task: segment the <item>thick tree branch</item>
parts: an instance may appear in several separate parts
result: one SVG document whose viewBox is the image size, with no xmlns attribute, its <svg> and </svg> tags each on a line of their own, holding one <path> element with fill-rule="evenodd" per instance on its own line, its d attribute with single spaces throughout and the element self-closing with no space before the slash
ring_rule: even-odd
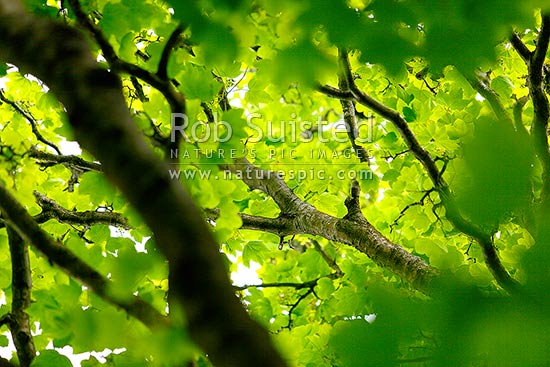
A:
<svg viewBox="0 0 550 367">
<path fill-rule="evenodd" d="M 531 78 L 537 82 L 536 84 L 542 83 L 542 70 L 548 49 L 550 40 L 550 14 L 542 14 L 542 24 L 541 29 L 537 38 L 536 47 L 532 55 L 531 61 L 533 70 L 532 69 L 533 75 Z"/>
<path fill-rule="evenodd" d="M 235 164 L 229 165 L 221 165 L 221 168 L 230 171 L 236 177 L 242 180 L 252 189 L 258 189 L 264 192 L 272 198 L 281 210 L 281 213 L 292 213 L 296 212 L 298 208 L 304 204 L 300 198 L 299 199 L 286 184 L 281 176 L 276 172 L 268 170 L 264 170 L 254 166 L 245 157 L 235 160 Z"/>
<path fill-rule="evenodd" d="M 28 246 L 24 242 L 20 235 L 8 225 L 7 230 L 12 267 L 12 306 L 10 318 L 10 331 L 14 342 L 21 367 L 28 367 L 36 355 L 36 351 L 32 337 L 29 316 L 26 312 L 31 303 L 31 296 L 32 282 L 28 250 Z"/>
<path fill-rule="evenodd" d="M 542 14 L 542 26 L 537 38 L 536 47 L 534 51 L 530 51 L 521 39 L 517 33 L 513 34 L 510 40 L 512 45 L 525 62 L 528 68 L 528 81 L 529 93 L 533 103 L 534 113 L 534 117 L 531 129 L 531 135 L 534 142 L 535 151 L 543 169 L 542 179 L 543 185 L 541 196 L 542 206 L 546 206 L 550 199 L 550 156 L 547 131 L 548 127 L 548 120 L 550 116 L 550 108 L 548 99 L 545 90 L 545 74 L 549 73 L 548 66 L 544 64 L 550 41 L 550 14 Z M 515 108 L 516 126 L 521 122 L 521 111 L 526 101 L 518 101 Z"/>
<path fill-rule="evenodd" d="M 265 367 L 287 365 L 272 346 L 268 333 L 250 318 L 235 295 L 217 245 L 202 216 L 180 183 L 169 178 L 167 165 L 158 159 L 147 144 L 131 119 L 125 102 L 119 77 L 101 68 L 94 59 L 83 36 L 68 26 L 36 18 L 14 6 L 15 0 L 0 0 L 0 57 L 39 77 L 47 84 L 65 106 L 79 143 L 98 158 L 107 177 L 118 186 L 154 233 L 157 245 L 168 259 L 170 268 L 170 292 L 186 312 L 187 325 L 191 336 L 217 366 L 255 366 L 260 360 Z M 48 50 L 37 57 L 36 49 Z M 71 0 L 73 6 L 79 2 Z M 160 86 L 167 86 L 163 81 Z"/>
<path fill-rule="evenodd" d="M 56 265 L 69 275 L 88 287 L 99 296 L 108 302 L 123 309 L 130 315 L 152 328 L 168 324 L 168 320 L 149 304 L 137 296 L 130 295 L 124 299 L 115 296 L 111 290 L 112 284 L 93 268 L 79 258 L 65 246 L 54 239 L 41 228 L 25 209 L 8 191 L 4 186 L 0 185 L 0 209 L 8 226 L 12 227 L 23 240 L 30 244 L 48 259 L 51 263 Z"/>
<path fill-rule="evenodd" d="M 425 292 L 429 292 L 433 281 L 439 273 L 427 264 L 424 260 L 408 252 L 400 246 L 391 242 L 379 232 L 365 219 L 359 220 L 356 214 L 353 219 L 343 218 L 337 218 L 321 212 L 314 207 L 298 198 L 275 172 L 260 169 L 254 166 L 243 157 L 233 166 L 226 165 L 224 168 L 230 171 L 239 178 L 252 189 L 257 189 L 264 192 L 273 198 L 281 210 L 279 217 L 273 219 L 263 218 L 259 230 L 270 232 L 282 236 L 301 234 L 308 234 L 323 237 L 329 240 L 343 243 L 352 246 L 372 259 L 374 263 L 388 270 L 402 278 L 416 288 Z M 246 219 L 252 219 L 259 225 L 260 218 L 255 217 Z"/>
</svg>

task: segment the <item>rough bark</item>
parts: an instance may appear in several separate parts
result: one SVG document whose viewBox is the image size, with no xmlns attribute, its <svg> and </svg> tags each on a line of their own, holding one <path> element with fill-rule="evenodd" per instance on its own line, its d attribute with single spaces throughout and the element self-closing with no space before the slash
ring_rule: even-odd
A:
<svg viewBox="0 0 550 367">
<path fill-rule="evenodd" d="M 421 258 L 408 252 L 402 247 L 390 241 L 378 231 L 357 211 L 353 185 L 351 196 L 348 202 L 348 215 L 343 218 L 337 218 L 321 212 L 295 195 L 286 184 L 275 172 L 259 169 L 243 158 L 238 161 L 236 165 L 223 167 L 241 178 L 252 189 L 262 190 L 274 200 L 281 210 L 280 215 L 276 218 L 268 218 L 246 215 L 241 215 L 244 229 L 260 230 L 276 234 L 281 237 L 298 234 L 308 234 L 320 236 L 330 240 L 340 242 L 351 246 L 368 256 L 378 265 L 394 273 L 421 291 L 429 292 L 432 287 L 432 281 L 437 278 L 438 272 L 434 269 Z M 211 213 L 213 218 L 217 213 Z"/>
<path fill-rule="evenodd" d="M 19 361 L 21 367 L 28 367 L 36 355 L 36 351 L 31 333 L 29 316 L 25 310 L 30 306 L 31 298 L 32 281 L 28 250 L 28 246 L 17 232 L 8 226 L 7 229 L 12 267 L 12 307 L 9 326 L 13 341 L 15 345 Z"/>
</svg>

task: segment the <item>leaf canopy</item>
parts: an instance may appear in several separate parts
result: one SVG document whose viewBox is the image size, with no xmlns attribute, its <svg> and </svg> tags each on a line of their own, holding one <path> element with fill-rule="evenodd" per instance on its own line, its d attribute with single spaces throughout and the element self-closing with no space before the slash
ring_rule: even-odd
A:
<svg viewBox="0 0 550 367">
<path fill-rule="evenodd" d="M 35 366 L 77 366 L 60 352 L 69 345 L 75 353 L 106 351 L 106 358 L 87 355 L 81 366 L 179 366 L 190 361 L 195 366 L 230 365 L 272 349 L 275 357 L 255 364 L 301 366 L 535 366 L 548 364 L 548 265 L 550 162 L 548 147 L 550 6 L 544 1 L 403 0 L 295 1 L 234 0 L 172 1 L 148 0 L 25 0 L 17 23 L 8 9 L 19 1 L 4 0 L 0 6 L 0 78 L 0 227 L 0 301 L 1 346 L 13 354 L 8 363 Z M 87 125 L 94 116 L 127 117 L 120 125 Z M 72 91 L 58 87 L 72 80 L 86 82 Z M 75 112 L 70 103 L 88 97 L 87 107 Z M 42 50 L 12 37 L 12 33 L 46 47 Z M 90 57 L 85 62 L 76 56 L 81 51 Z M 96 74 L 85 74 L 92 63 Z"/>
</svg>

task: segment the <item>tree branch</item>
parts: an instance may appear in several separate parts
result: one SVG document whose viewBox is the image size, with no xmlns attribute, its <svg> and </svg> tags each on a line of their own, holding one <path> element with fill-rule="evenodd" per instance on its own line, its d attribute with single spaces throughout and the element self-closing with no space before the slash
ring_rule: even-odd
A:
<svg viewBox="0 0 550 367">
<path fill-rule="evenodd" d="M 544 89 L 543 67 L 550 40 L 550 14 L 543 14 L 542 19 L 542 26 L 537 39 L 537 45 L 528 64 L 528 85 L 534 109 L 534 119 L 531 130 L 531 134 L 534 140 L 535 150 L 543 169 L 543 185 L 541 197 L 544 204 L 550 202 L 550 157 L 547 130 L 550 113 L 549 102 Z"/>
<path fill-rule="evenodd" d="M 236 177 L 242 180 L 248 186 L 252 189 L 258 189 L 264 192 L 272 198 L 281 210 L 281 213 L 295 213 L 299 207 L 304 205 L 301 199 L 297 197 L 287 185 L 279 174 L 273 171 L 261 169 L 253 165 L 245 158 L 236 159 L 234 164 L 221 165 L 220 167 L 231 172 Z"/>
<path fill-rule="evenodd" d="M 378 101 L 362 91 L 356 86 L 350 71 L 345 73 L 348 79 L 348 84 L 355 100 L 391 122 L 399 132 L 409 149 L 426 170 L 446 209 L 446 217 L 457 230 L 475 239 L 480 245 L 484 254 L 486 264 L 500 286 L 510 292 L 514 292 L 519 288 L 519 283 L 513 279 L 501 263 L 493 243 L 491 234 L 487 234 L 480 228 L 463 217 L 459 210 L 452 194 L 430 154 L 421 146 L 405 119 L 401 114 Z M 339 90 L 328 86 L 318 87 L 318 91 L 332 97 L 342 94 Z"/>
<path fill-rule="evenodd" d="M 35 190 L 34 195 L 38 204 L 42 208 L 42 212 L 35 216 L 34 218 L 37 223 L 44 223 L 51 219 L 54 219 L 61 223 L 77 225 L 90 226 L 96 224 L 104 224 L 119 227 L 127 230 L 131 229 L 127 221 L 128 220 L 118 213 L 106 211 L 105 212 L 95 211 L 86 211 L 80 212 L 68 210 L 59 205 L 56 201 L 44 195 Z"/>
<path fill-rule="evenodd" d="M 337 263 L 335 259 L 330 258 L 323 248 L 321 246 L 316 240 L 312 239 L 310 241 L 313 245 L 315 250 L 319 253 L 327 264 L 328 265 L 335 271 L 335 277 L 339 277 L 343 275 L 343 272 Z"/>
<path fill-rule="evenodd" d="M 399 221 L 405 214 L 409 209 L 415 206 L 423 206 L 425 201 L 435 189 L 432 188 L 424 192 L 422 196 L 419 200 L 412 203 L 406 205 L 400 212 L 397 218 L 390 225 L 390 232 L 394 230 L 392 229 L 397 225 Z"/>
<path fill-rule="evenodd" d="M 425 168 L 429 176 L 436 187 L 444 186 L 444 182 L 434 161 L 430 155 L 420 144 L 403 116 L 398 112 L 386 106 L 368 95 L 359 89 L 352 80 L 350 84 L 351 90 L 358 102 L 369 108 L 383 117 L 392 122 L 399 132 L 409 149 Z"/>
<path fill-rule="evenodd" d="M 239 229 L 243 229 L 261 231 L 276 234 L 277 236 L 282 237 L 289 235 L 295 234 L 297 233 L 292 233 L 293 227 L 287 218 L 282 217 L 272 218 L 251 215 L 240 213 L 239 216 L 242 221 L 242 225 Z M 216 220 L 219 216 L 219 209 L 207 209 L 205 212 L 207 219 Z"/>
<path fill-rule="evenodd" d="M 358 181 L 354 179 L 351 184 L 350 195 L 346 198 L 345 203 L 348 213 L 344 216 L 344 219 L 348 219 L 356 222 L 362 224 L 366 222 L 366 220 L 361 210 L 360 201 L 360 186 Z"/>
<path fill-rule="evenodd" d="M 308 288 L 313 288 L 317 285 L 319 280 L 323 278 L 335 279 L 337 277 L 336 274 L 332 274 L 324 276 L 308 281 L 299 283 L 293 282 L 289 282 L 267 283 L 257 284 L 238 286 L 233 286 L 235 290 L 241 291 L 250 288 L 277 288 L 286 287 L 293 288 L 297 290 Z"/>
<path fill-rule="evenodd" d="M 28 247 L 18 233 L 8 225 L 7 230 L 12 267 L 12 306 L 10 318 L 10 331 L 14 342 L 21 367 L 28 367 L 36 355 L 36 351 L 31 332 L 29 316 L 26 312 L 31 303 L 31 297 L 32 281 L 28 251 Z"/>
<path fill-rule="evenodd" d="M 369 159 L 367 151 L 364 147 L 356 143 L 359 133 L 357 123 L 355 106 L 353 101 L 340 99 L 340 102 L 342 107 L 347 134 L 353 149 L 360 161 L 369 163 Z M 341 66 L 341 73 L 338 78 L 340 90 L 345 91 L 349 91 L 349 86 L 348 79 L 353 78 L 351 75 L 347 76 L 350 71 L 350 65 L 347 51 L 339 48 L 339 59 Z"/>
<path fill-rule="evenodd" d="M 531 58 L 532 54 L 532 53 L 527 47 L 516 32 L 513 32 L 513 33 L 510 39 L 510 42 L 516 51 L 527 64 Z"/>
<path fill-rule="evenodd" d="M 170 56 L 180 37 L 183 31 L 183 28 L 180 23 L 172 33 L 167 41 L 162 53 L 157 72 L 157 76 L 163 80 L 168 81 L 169 79 L 167 70 Z"/>
<path fill-rule="evenodd" d="M 31 126 L 32 131 L 35 136 L 37 140 L 52 148 L 60 156 L 61 152 L 57 146 L 43 137 L 38 128 L 37 121 L 29 113 L 19 106 L 19 104 L 15 102 L 10 100 L 5 96 L 4 91 L 0 88 L 0 101 L 4 102 L 10 106 L 20 115 L 27 120 L 27 121 Z"/>
<path fill-rule="evenodd" d="M 306 298 L 311 294 L 315 294 L 314 289 L 315 288 L 311 287 L 303 294 L 296 300 L 294 304 L 292 304 L 288 312 L 288 323 L 286 327 L 287 329 L 291 329 L 292 327 L 292 316 L 294 311 L 302 301 Z"/>
<path fill-rule="evenodd" d="M 126 218 L 122 217 L 119 213 L 108 211 L 86 211 L 80 212 L 64 208 L 52 199 L 36 191 L 34 193 L 38 205 L 42 208 L 42 212 L 33 217 L 34 221 L 39 224 L 45 223 L 50 220 L 54 219 L 61 223 L 73 225 L 79 225 L 87 227 L 97 224 L 102 224 L 116 226 L 127 230 L 131 229 Z M 6 223 L 0 222 L 0 228 L 4 228 Z"/>
<path fill-rule="evenodd" d="M 235 295 L 217 245 L 202 216 L 187 193 L 178 181 L 169 179 L 167 164 L 158 159 L 132 121 L 123 96 L 120 78 L 101 68 L 93 57 L 83 36 L 68 26 L 32 16 L 14 6 L 15 0 L 0 0 L 0 57 L 24 69 L 46 82 L 66 108 L 78 142 L 100 160 L 106 176 L 127 196 L 129 202 L 141 215 L 154 234 L 160 251 L 167 257 L 170 269 L 170 291 L 173 298 L 183 306 L 190 335 L 197 344 L 202 347 L 214 364 L 220 366 L 249 366 L 261 361 L 265 367 L 286 365 L 272 345 L 268 333 L 251 319 Z M 47 53 L 36 54 L 36 49 L 48 49 Z M 166 81 L 156 85 L 168 89 Z M 167 95 L 174 103 L 176 95 Z M 78 1 L 70 0 L 72 6 L 78 5 Z M 137 76 L 135 67 L 130 74 Z M 152 76 L 147 72 L 144 77 Z"/>
<path fill-rule="evenodd" d="M 73 192 L 75 184 L 79 182 L 80 177 L 85 173 L 89 171 L 101 171 L 101 165 L 95 162 L 88 162 L 78 156 L 72 155 L 56 155 L 37 150 L 33 145 L 27 153 L 29 156 L 36 159 L 38 164 L 44 169 L 53 166 L 60 164 L 64 165 L 71 173 L 71 177 L 68 181 L 68 185 L 66 189 L 69 192 Z"/>
<path fill-rule="evenodd" d="M 337 88 L 327 85 L 317 85 L 317 90 L 321 93 L 326 95 L 330 97 L 342 100 L 355 100 L 355 97 L 351 91 L 343 91 Z"/>
<path fill-rule="evenodd" d="M 257 189 L 272 197 L 281 210 L 281 214 L 276 218 L 247 218 L 254 220 L 256 224 L 262 222 L 263 226 L 258 226 L 260 230 L 274 233 L 280 236 L 285 236 L 299 234 L 308 234 L 321 237 L 352 246 L 372 259 L 377 265 L 390 271 L 409 283 L 414 287 L 424 292 L 429 292 L 433 281 L 439 273 L 427 264 L 424 260 L 408 252 L 400 246 L 391 242 L 373 227 L 367 220 L 357 221 L 357 216 L 353 220 L 346 218 L 337 218 L 321 212 L 314 207 L 298 198 L 275 172 L 261 169 L 254 166 L 243 157 L 234 164 L 221 167 L 230 171 L 239 178 L 252 189 Z"/>
<path fill-rule="evenodd" d="M 531 61 L 533 70 L 532 69 L 533 74 L 532 79 L 536 81 L 535 85 L 536 84 L 542 83 L 542 69 L 548 48 L 550 40 L 550 14 L 542 14 L 542 24 L 541 29 L 537 38 L 536 47 L 532 55 Z"/>
<path fill-rule="evenodd" d="M 75 168 L 85 172 L 88 171 L 93 171 L 102 172 L 101 164 L 94 162 L 89 162 L 78 156 L 72 155 L 56 155 L 41 151 L 32 146 L 28 153 L 29 157 L 34 158 L 40 162 L 39 164 L 44 167 L 48 167 L 61 164 L 66 166 L 70 169 Z"/>
<path fill-rule="evenodd" d="M 69 275 L 88 287 L 104 300 L 123 309 L 129 314 L 151 328 L 167 325 L 168 320 L 149 304 L 137 296 L 130 295 L 124 299 L 115 296 L 110 288 L 112 283 L 79 258 L 75 254 L 44 231 L 40 227 L 20 203 L 8 192 L 4 186 L 0 185 L 0 208 L 8 225 L 13 228 L 22 239 L 30 244 L 48 259 L 51 263 L 56 265 Z"/>
<path fill-rule="evenodd" d="M 106 59 L 115 72 L 122 72 L 138 78 L 149 84 L 160 92 L 165 98 L 169 104 L 173 114 L 186 114 L 186 100 L 184 95 L 177 90 L 168 78 L 166 68 L 168 63 L 170 51 L 173 45 L 183 30 L 180 26 L 173 32 L 164 49 L 157 73 L 152 73 L 138 66 L 120 59 L 101 30 L 95 25 L 82 8 L 79 0 L 67 0 L 74 11 L 78 21 L 85 29 L 89 30 L 100 47 Z M 170 152 L 179 146 L 181 135 L 175 134 L 176 139 L 165 147 L 167 157 L 171 156 Z"/>
</svg>

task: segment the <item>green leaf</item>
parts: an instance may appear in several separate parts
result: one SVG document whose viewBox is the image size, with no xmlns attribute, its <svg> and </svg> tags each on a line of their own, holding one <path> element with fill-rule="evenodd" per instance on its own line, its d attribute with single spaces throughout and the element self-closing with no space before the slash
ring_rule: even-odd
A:
<svg viewBox="0 0 550 367">
<path fill-rule="evenodd" d="M 54 350 L 45 350 L 40 352 L 40 354 L 35 358 L 31 364 L 31 367 L 49 367 L 53 366 L 60 367 L 72 367 L 72 363 L 70 361 L 67 357 L 60 354 Z"/>
<path fill-rule="evenodd" d="M 331 297 L 335 289 L 332 280 L 331 280 L 327 278 L 323 278 L 318 281 L 316 289 L 317 294 L 320 298 L 325 299 Z"/>
<path fill-rule="evenodd" d="M 393 169 L 389 169 L 384 175 L 382 179 L 385 181 L 392 182 L 394 182 L 402 174 L 397 170 Z"/>
<path fill-rule="evenodd" d="M 121 246 L 117 251 L 117 256 L 110 258 L 112 264 L 110 267 L 112 276 L 111 278 L 116 286 L 113 287 L 113 292 L 120 293 L 121 297 L 134 292 L 139 282 L 143 280 L 147 276 L 148 272 L 151 267 L 151 262 L 148 256 L 144 253 L 137 252 L 134 248 L 132 240 L 127 240 L 125 245 Z"/>
<path fill-rule="evenodd" d="M 533 151 L 528 142 L 527 137 L 514 130 L 512 126 L 504 121 L 497 121 L 483 116 L 476 122 L 476 132 L 474 140 L 465 147 L 464 160 L 465 168 L 463 174 L 470 180 L 465 182 L 462 179 L 461 185 L 456 188 L 460 205 L 470 218 L 476 222 L 487 226 L 494 226 L 513 213 L 517 213 L 527 207 L 530 201 L 534 156 Z"/>
<path fill-rule="evenodd" d="M 181 92 L 185 94 L 188 99 L 198 99 L 202 101 L 211 101 L 217 94 L 221 86 L 214 78 L 211 72 L 200 66 L 190 63 L 189 63 L 177 77 L 183 81 L 179 88 L 180 88 Z"/>
<path fill-rule="evenodd" d="M 237 42 L 234 36 L 227 27 L 217 23 L 210 23 L 208 27 L 202 28 L 195 32 L 197 41 L 203 46 L 203 56 L 211 65 L 215 65 L 224 68 L 228 65 L 232 65 L 237 55 Z"/>
<path fill-rule="evenodd" d="M 510 98 L 512 94 L 512 92 L 514 88 L 513 82 L 508 77 L 504 76 L 497 76 L 497 77 L 491 80 L 491 88 L 502 98 Z"/>
<path fill-rule="evenodd" d="M 271 334 L 275 348 L 289 364 L 301 367 L 418 365 L 463 367 L 482 366 L 544 366 L 549 359 L 548 345 L 550 286 L 550 210 L 544 205 L 546 178 L 532 138 L 534 107 L 526 76 L 532 72 L 508 41 L 513 30 L 531 52 L 536 49 L 549 4 L 532 0 L 409 0 L 257 1 L 233 0 L 174 1 L 152 0 L 82 0 L 82 8 L 127 66 L 117 70 L 123 84 L 119 92 L 91 96 L 85 83 L 65 92 L 44 67 L 36 69 L 30 64 L 43 62 L 64 69 L 63 60 L 44 60 L 78 40 L 63 36 L 64 28 L 78 28 L 73 9 L 58 0 L 23 0 L 41 26 L 52 19 L 65 24 L 51 34 L 60 42 L 41 42 L 34 59 L 20 65 L 16 56 L 0 66 L 1 86 L 10 102 L 0 102 L 0 181 L 37 220 L 43 232 L 108 279 L 106 299 L 98 297 L 85 274 L 71 275 L 55 264 L 58 256 L 41 254 L 30 242 L 29 253 L 33 285 L 29 316 L 41 329 L 32 339 L 41 353 L 33 365 L 68 366 L 68 360 L 45 348 L 71 346 L 75 353 L 125 348 L 106 357 L 105 366 L 173 366 L 192 361 L 204 367 L 215 353 L 202 343 L 208 358 L 195 346 L 184 325 L 194 326 L 208 343 L 226 342 L 229 358 L 238 352 L 252 355 L 256 340 L 242 346 L 241 330 L 220 329 L 216 311 L 223 308 L 218 291 L 224 285 L 204 286 L 203 279 L 238 279 L 250 284 L 281 285 L 237 291 L 245 311 Z M 435 162 L 463 219 L 493 239 L 502 267 L 522 285 L 522 297 L 510 297 L 499 285 L 485 261 L 482 249 L 444 217 L 454 208 L 446 208 L 418 158 L 426 153 L 409 149 L 415 138 L 392 124 L 393 112 L 378 114 L 380 104 L 403 115 L 420 146 Z M 87 149 L 93 142 L 74 124 L 79 114 L 69 109 L 71 97 L 89 96 L 90 106 L 81 103 L 80 113 L 92 114 L 98 102 L 105 114 L 126 112 L 134 119 L 117 131 L 121 152 L 147 158 L 134 167 L 121 167 L 128 162 L 109 162 L 109 154 L 91 154 L 68 144 L 78 138 Z M 319 92 L 319 84 L 341 88 L 338 48 L 348 50 L 352 77 L 358 89 L 373 99 L 355 93 L 356 116 L 361 124 L 357 143 L 369 151 L 370 163 L 358 162 L 346 133 L 333 127 L 342 119 L 342 101 Z M 170 190 L 158 191 L 167 181 L 154 175 L 169 168 L 185 173 L 169 187 L 186 190 L 172 199 L 212 218 L 200 220 L 218 244 L 202 244 L 209 236 L 169 239 L 190 219 L 169 205 L 160 208 L 156 195 L 170 195 Z M 178 147 L 189 154 L 177 162 L 169 157 L 173 87 L 185 96 L 185 112 L 198 133 Z M 78 222 L 79 211 L 95 210 L 104 205 L 130 219 L 132 238 L 112 236 L 110 226 Z M 168 267 L 192 261 L 197 255 L 220 256 L 221 266 L 202 266 L 205 270 L 222 272 L 168 284 Z M 9 314 L 14 291 L 6 231 L 0 232 L 0 282 L 0 316 Z M 496 121 L 489 101 L 481 99 L 465 77 L 475 69 L 489 74 L 490 86 L 513 121 Z M 171 328 L 147 327 L 123 310 L 144 301 L 163 314 L 170 306 Z M 225 170 L 243 156 L 258 167 L 285 172 L 284 181 L 229 176 Z M 345 205 L 354 173 L 358 173 L 360 209 L 372 228 L 352 220 Z M 53 215 L 49 205 L 38 205 L 32 191 L 40 191 L 71 212 L 71 220 Z M 119 68 L 104 61 L 93 33 L 84 35 L 99 68 Z M 144 220 L 148 211 L 176 216 L 151 232 Z M 194 319 L 193 304 L 211 304 L 211 323 Z M 137 192 L 126 183 L 123 196 L 112 184 L 122 182 L 130 171 L 136 187 L 145 184 L 150 190 Z M 88 171 L 71 154 L 92 162 L 101 157 L 104 172 Z M 6 35 L 22 27 L 21 38 L 34 37 L 24 23 L 2 24 Z M 427 296 L 415 288 L 425 279 L 441 285 Z M 169 55 L 167 81 L 156 75 L 162 55 Z M 184 30 L 170 50 L 165 47 L 177 26 Z M 101 98 L 117 96 L 125 98 L 125 107 Z M 64 153 L 60 156 L 42 140 L 54 142 Z M 136 250 L 134 240 L 146 243 L 143 253 Z M 142 77 L 141 90 L 128 74 Z M 40 159 L 30 148 L 53 155 Z M 102 366 L 94 357 L 82 365 Z M 422 273 L 428 266 L 435 270 L 433 278 Z M 183 288 L 185 311 L 178 309 Z M 374 314 L 377 318 L 369 324 L 365 316 Z M 95 142 L 104 151 L 115 148 Z M 101 121 L 91 128 L 105 129 Z M 315 209 L 324 215 L 308 215 Z"/>
<path fill-rule="evenodd" d="M 110 308 L 99 310 L 95 308 L 91 308 L 86 310 L 75 310 L 71 313 L 69 321 L 73 329 L 74 335 L 73 347 L 77 353 L 87 350 L 86 348 L 94 350 L 102 350 L 105 348 L 115 349 L 124 345 L 124 338 L 121 338 L 121 333 L 128 332 L 128 321 L 124 313 Z"/>
<path fill-rule="evenodd" d="M 397 358 L 397 341 L 395 335 L 387 332 L 383 327 L 379 326 L 377 320 L 371 325 L 362 319 L 349 321 L 341 321 L 336 323 L 331 334 L 330 345 L 335 351 L 343 366 L 355 367 L 364 366 L 366 363 L 378 366 L 394 366 Z"/>
<path fill-rule="evenodd" d="M 333 70 L 332 64 L 327 57 L 318 50 L 312 43 L 304 41 L 281 51 L 273 61 L 263 63 L 265 69 L 271 76 L 271 80 L 282 86 L 287 86 L 293 83 L 313 87 L 316 81 L 323 78 L 325 74 Z"/>
<path fill-rule="evenodd" d="M 251 260 L 262 264 L 269 251 L 269 250 L 265 244 L 262 241 L 254 240 L 248 242 L 244 247 L 242 256 L 244 265 L 248 266 Z"/>
<path fill-rule="evenodd" d="M 403 109 L 403 114 L 407 122 L 412 122 L 416 120 L 416 115 L 413 109 L 405 106 Z"/>
</svg>

